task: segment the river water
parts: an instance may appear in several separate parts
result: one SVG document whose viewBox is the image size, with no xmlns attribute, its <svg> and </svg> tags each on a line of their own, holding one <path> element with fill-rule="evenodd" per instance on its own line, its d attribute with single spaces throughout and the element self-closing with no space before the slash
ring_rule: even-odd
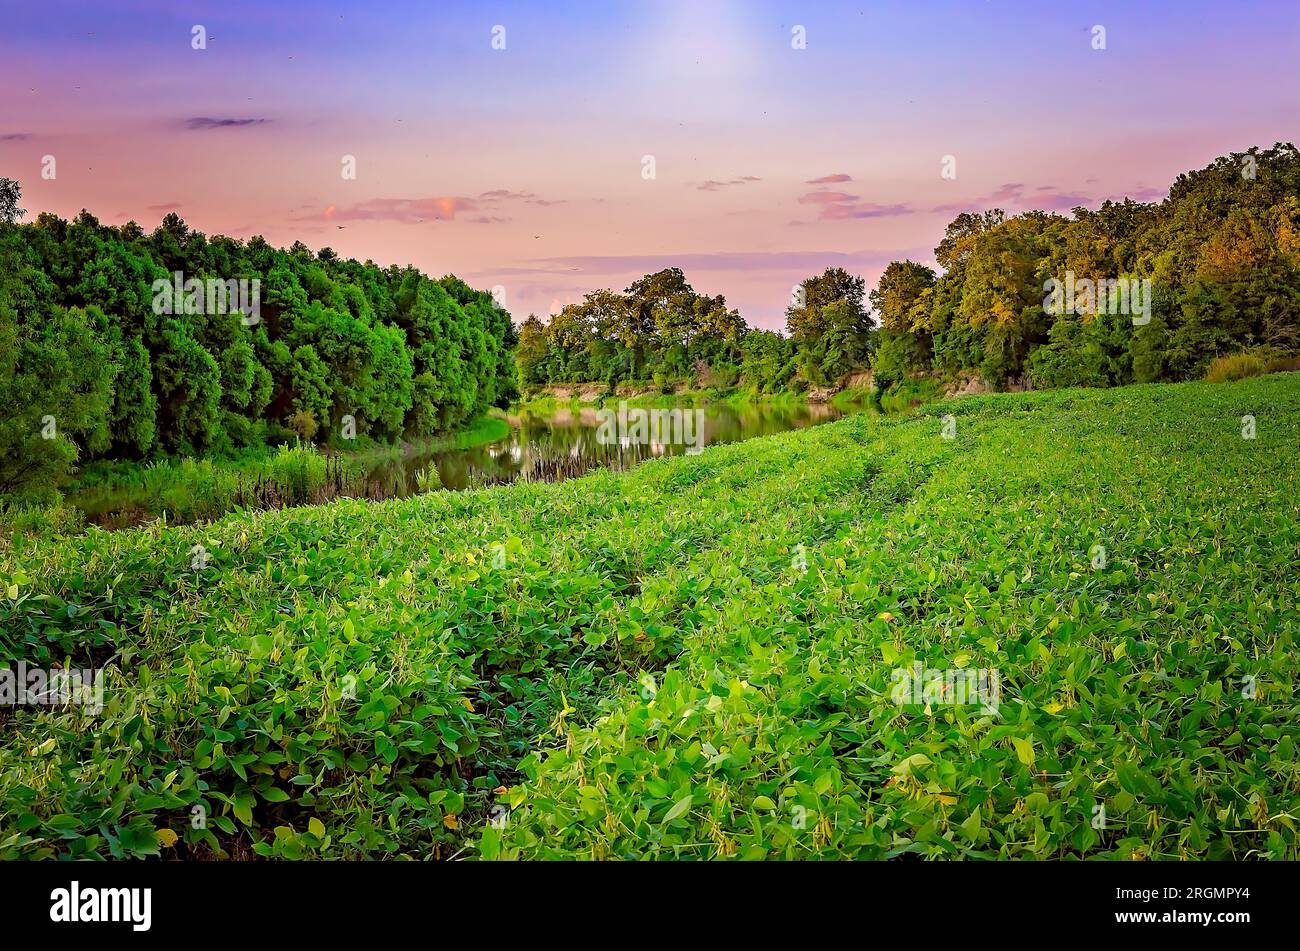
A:
<svg viewBox="0 0 1300 951">
<path fill-rule="evenodd" d="M 701 408 L 647 409 L 629 408 L 603 413 L 595 407 L 557 407 L 544 410 L 524 410 L 508 417 L 511 427 L 508 437 L 472 448 L 413 453 L 400 459 L 386 458 L 371 469 L 371 478 L 393 495 L 402 496 L 439 487 L 452 489 L 504 483 L 521 479 L 554 481 L 579 475 L 593 467 L 624 469 L 648 459 L 792 430 L 831 421 L 844 414 L 828 404 L 754 404 L 739 406 L 716 404 Z"/>
<path fill-rule="evenodd" d="M 143 524 L 165 513 L 173 524 L 217 517 L 235 507 L 260 508 L 323 503 L 345 496 L 373 499 L 400 498 L 428 491 L 503 484 L 520 480 L 553 482 L 577 476 L 596 468 L 623 470 L 649 459 L 797 429 L 841 418 L 843 411 L 826 404 L 767 403 L 662 409 L 621 407 L 607 411 L 588 406 L 521 410 L 508 416 L 509 432 L 500 440 L 468 448 L 419 449 L 371 456 L 360 472 L 355 467 L 365 456 L 333 458 L 325 485 L 303 485 L 292 491 L 278 483 L 231 469 L 224 482 L 218 477 L 171 496 L 166 478 L 153 487 L 107 487 L 75 493 L 69 499 L 92 523 L 105 528 L 124 528 Z"/>
</svg>

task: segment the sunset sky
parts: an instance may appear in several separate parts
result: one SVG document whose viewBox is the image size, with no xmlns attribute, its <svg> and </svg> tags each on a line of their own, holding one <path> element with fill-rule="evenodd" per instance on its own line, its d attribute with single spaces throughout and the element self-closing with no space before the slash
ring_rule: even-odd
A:
<svg viewBox="0 0 1300 951">
<path fill-rule="evenodd" d="M 595 287 L 621 288 L 645 272 L 677 264 L 699 292 L 724 293 L 752 325 L 781 327 L 791 285 L 833 263 L 875 279 L 889 259 L 929 260 L 946 223 L 963 208 L 1064 209 L 1113 197 L 1159 200 L 1174 176 L 1232 150 L 1298 139 L 1300 3 L 1022 2 L 777 3 L 710 0 L 586 3 L 522 3 L 56 2 L 5 2 L 0 18 L 0 175 L 20 180 L 30 218 L 46 209 L 68 217 L 87 207 L 107 224 L 136 219 L 149 230 L 171 209 L 200 231 L 333 248 L 342 255 L 457 274 L 479 288 L 502 284 L 514 318 L 551 313 Z M 207 28 L 207 49 L 190 47 L 195 24 Z M 956 157 L 956 180 L 939 175 L 945 154 Z M 807 49 L 791 49 L 794 26 L 806 27 Z M 1092 49 L 1094 24 L 1106 27 L 1106 50 Z M 356 156 L 356 180 L 341 177 L 344 155 Z M 45 155 L 56 157 L 57 178 L 41 180 Z M 505 50 L 491 48 L 496 25 L 504 26 Z M 642 177 L 646 155 L 655 157 L 655 179 Z"/>
</svg>

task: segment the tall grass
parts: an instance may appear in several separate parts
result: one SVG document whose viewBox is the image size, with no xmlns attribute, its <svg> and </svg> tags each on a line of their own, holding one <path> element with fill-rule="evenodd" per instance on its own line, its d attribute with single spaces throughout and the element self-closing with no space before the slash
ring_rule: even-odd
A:
<svg viewBox="0 0 1300 951">
<path fill-rule="evenodd" d="M 81 510 L 61 503 L 45 504 L 19 504 L 0 502 L 0 539 L 16 534 L 35 537 L 48 538 L 77 533 L 85 527 L 85 516 Z"/>
<path fill-rule="evenodd" d="M 1255 353 L 1244 352 L 1215 358 L 1207 368 L 1206 381 L 1214 383 L 1229 382 L 1263 374 L 1265 370 L 1265 361 Z"/>
<path fill-rule="evenodd" d="M 171 522 L 191 522 L 214 518 L 236 508 L 261 509 L 325 502 L 340 497 L 362 495 L 365 489 L 365 469 L 345 457 L 324 455 L 310 447 L 283 447 L 268 457 L 237 463 L 206 459 L 155 462 L 129 473 L 124 480 L 86 490 L 72 500 L 93 518 L 109 510 L 129 510 L 140 516 L 165 516 Z"/>
<path fill-rule="evenodd" d="M 1300 369 L 1300 356 L 1293 354 L 1287 354 L 1273 347 L 1262 347 L 1215 358 L 1208 367 L 1205 380 L 1212 383 L 1230 382 L 1264 374 L 1283 372 L 1292 372 Z"/>
</svg>

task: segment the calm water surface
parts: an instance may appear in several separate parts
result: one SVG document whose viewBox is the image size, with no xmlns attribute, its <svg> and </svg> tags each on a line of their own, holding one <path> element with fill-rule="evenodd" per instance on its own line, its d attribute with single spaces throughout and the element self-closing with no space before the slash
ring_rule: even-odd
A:
<svg viewBox="0 0 1300 951">
<path fill-rule="evenodd" d="M 510 483 L 517 480 L 552 482 L 574 477 L 599 467 L 621 471 L 653 457 L 684 454 L 691 447 L 736 442 L 840 419 L 844 412 L 827 404 L 708 406 L 698 410 L 684 406 L 670 409 L 629 408 L 618 426 L 600 428 L 604 419 L 596 407 L 525 410 L 509 416 L 510 431 L 503 439 L 471 448 L 415 451 L 402 456 L 381 454 L 370 464 L 361 483 L 329 484 L 301 499 L 263 498 L 255 476 L 247 482 L 252 501 L 234 500 L 227 504 L 258 508 L 292 504 L 322 504 L 343 495 L 359 495 L 374 500 L 408 496 L 428 491 Z M 136 497 L 133 488 L 77 494 L 70 501 L 82 509 L 91 523 L 107 528 L 123 528 L 143 524 L 159 516 L 163 507 Z M 635 413 L 677 414 L 675 432 L 668 426 L 637 432 Z M 215 501 L 213 510 L 167 513 L 173 524 L 218 516 L 225 502 Z M 689 428 L 682 428 L 689 414 Z"/>
<path fill-rule="evenodd" d="M 829 405 L 810 404 L 787 406 L 759 405 L 741 407 L 714 405 L 702 408 L 702 436 L 697 438 L 693 429 L 687 429 L 688 440 L 670 438 L 666 422 L 659 434 L 667 441 L 659 442 L 636 438 L 634 410 L 629 408 L 628 429 L 607 428 L 600 434 L 601 417 L 596 407 L 559 407 L 542 411 L 528 410 L 510 416 L 511 433 L 500 441 L 471 448 L 417 453 L 398 459 L 384 459 L 371 470 L 371 478 L 393 495 L 407 495 L 439 487 L 459 489 L 474 485 L 507 483 L 520 479 L 555 481 L 576 476 L 594 468 L 624 469 L 651 458 L 686 453 L 688 443 L 710 446 L 798 429 L 840 418 L 844 413 Z M 695 409 L 682 407 L 671 412 L 693 415 Z M 607 439 L 612 431 L 619 437 L 616 441 Z"/>
</svg>

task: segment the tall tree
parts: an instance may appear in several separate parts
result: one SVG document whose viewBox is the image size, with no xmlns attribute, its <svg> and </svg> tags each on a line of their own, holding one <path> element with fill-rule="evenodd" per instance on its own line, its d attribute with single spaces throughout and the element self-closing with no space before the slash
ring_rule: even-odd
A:
<svg viewBox="0 0 1300 951">
<path fill-rule="evenodd" d="M 0 224 L 14 224 L 27 212 L 17 204 L 21 199 L 21 186 L 16 180 L 0 177 Z"/>
</svg>

